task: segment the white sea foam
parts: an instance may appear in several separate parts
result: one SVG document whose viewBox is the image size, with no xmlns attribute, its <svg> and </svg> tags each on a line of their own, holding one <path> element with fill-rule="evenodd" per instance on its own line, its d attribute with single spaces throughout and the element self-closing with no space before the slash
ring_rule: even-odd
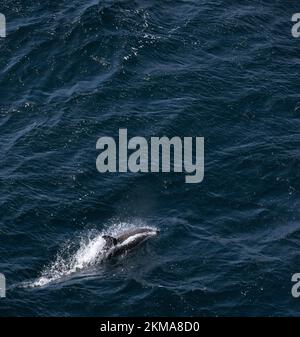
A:
<svg viewBox="0 0 300 337">
<path fill-rule="evenodd" d="M 106 241 L 102 238 L 102 234 L 97 235 L 94 239 L 82 240 L 79 247 L 75 253 L 69 255 L 64 252 L 69 249 L 69 246 L 65 247 L 61 252 L 57 254 L 56 260 L 42 271 L 41 276 L 34 281 L 31 285 L 34 287 L 41 287 L 75 273 L 86 268 L 94 265 L 100 262 L 103 258 L 103 249 Z M 68 255 L 65 258 L 64 255 Z"/>
</svg>

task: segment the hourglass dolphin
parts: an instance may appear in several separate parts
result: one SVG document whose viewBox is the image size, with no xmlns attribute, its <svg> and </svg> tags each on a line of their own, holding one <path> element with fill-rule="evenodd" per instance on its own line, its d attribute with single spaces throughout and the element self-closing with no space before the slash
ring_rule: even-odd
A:
<svg viewBox="0 0 300 337">
<path fill-rule="evenodd" d="M 155 237 L 159 234 L 159 230 L 151 228 L 140 227 L 142 228 L 135 228 L 122 233 L 116 237 L 108 235 L 102 235 L 103 239 L 105 239 L 106 243 L 104 248 L 105 254 L 107 258 L 122 254 L 134 248 L 151 237 Z"/>
</svg>

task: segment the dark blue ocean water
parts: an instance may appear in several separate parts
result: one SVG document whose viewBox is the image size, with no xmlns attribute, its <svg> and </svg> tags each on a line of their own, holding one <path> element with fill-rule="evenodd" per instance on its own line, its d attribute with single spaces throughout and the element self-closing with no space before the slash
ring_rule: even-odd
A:
<svg viewBox="0 0 300 337">
<path fill-rule="evenodd" d="M 274 0 L 159 1 L 1 0 L 0 10 L 7 18 L 7 37 L 0 39 L 0 270 L 7 278 L 7 297 L 0 300 L 0 316 L 54 316 L 184 315 L 215 316 L 300 315 L 300 300 L 291 296 L 291 275 L 300 271 L 300 197 L 299 193 L 300 97 L 299 69 L 300 59 L 300 40 L 291 36 L 291 14 L 300 11 L 300 3 L 296 1 Z M 119 128 L 127 128 L 130 136 L 205 136 L 205 178 L 201 184 L 185 184 L 183 174 L 100 174 L 96 169 L 96 140 L 103 135 L 117 137 Z M 161 229 L 161 235 L 113 262 L 98 262 L 97 257 L 102 232 L 115 232 L 137 226 L 149 226 Z"/>
</svg>

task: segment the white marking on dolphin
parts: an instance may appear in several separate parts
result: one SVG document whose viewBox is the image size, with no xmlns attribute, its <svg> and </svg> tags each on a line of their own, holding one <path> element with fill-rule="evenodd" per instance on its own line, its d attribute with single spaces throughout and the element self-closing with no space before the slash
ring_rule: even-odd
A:
<svg viewBox="0 0 300 337">
<path fill-rule="evenodd" d="M 109 258 L 118 255 L 120 255 L 134 248 L 138 245 L 150 238 L 159 235 L 159 230 L 151 228 L 142 227 L 140 228 L 136 228 L 126 231 L 115 237 L 108 235 L 103 235 L 102 237 L 106 242 L 104 249 L 106 257 Z"/>
</svg>

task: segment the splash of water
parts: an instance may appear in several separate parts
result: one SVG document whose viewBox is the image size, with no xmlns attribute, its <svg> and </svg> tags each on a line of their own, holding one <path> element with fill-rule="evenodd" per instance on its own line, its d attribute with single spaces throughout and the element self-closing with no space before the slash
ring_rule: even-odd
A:
<svg viewBox="0 0 300 337">
<path fill-rule="evenodd" d="M 103 258 L 103 249 L 106 241 L 102 238 L 102 234 L 98 234 L 94 239 L 88 239 L 88 243 L 86 240 L 82 240 L 78 249 L 75 253 L 68 256 L 64 257 L 66 251 L 70 251 L 70 246 L 65 247 L 62 252 L 58 253 L 55 261 L 43 270 L 40 277 L 34 281 L 31 285 L 33 287 L 41 287 L 82 270 L 85 268 L 90 267 L 98 263 L 100 263 Z"/>
</svg>

